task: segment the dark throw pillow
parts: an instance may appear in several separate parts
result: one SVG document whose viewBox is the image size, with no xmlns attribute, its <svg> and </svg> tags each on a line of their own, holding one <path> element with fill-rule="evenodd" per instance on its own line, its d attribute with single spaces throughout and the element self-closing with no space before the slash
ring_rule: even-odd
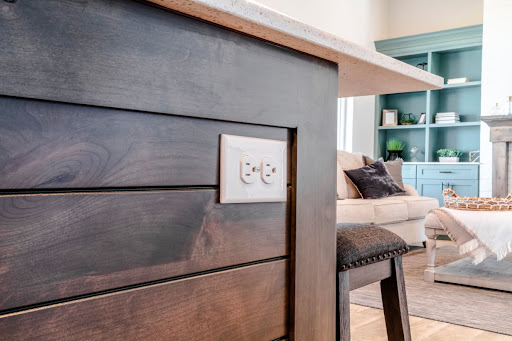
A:
<svg viewBox="0 0 512 341">
<path fill-rule="evenodd" d="M 384 162 L 384 164 L 392 177 L 399 186 L 403 189 L 404 189 L 403 179 L 402 176 L 402 172 L 403 160 L 401 159 L 396 159 L 398 160 Z M 366 156 L 364 156 L 365 165 L 367 165 L 374 164 L 376 161 Z M 384 161 L 382 157 L 377 160 Z"/>
<path fill-rule="evenodd" d="M 395 182 L 383 162 L 379 160 L 373 164 L 365 166 L 361 168 L 352 170 L 345 170 L 345 173 L 358 189 L 364 199 L 378 199 L 392 196 L 405 194 L 405 191 Z"/>
</svg>

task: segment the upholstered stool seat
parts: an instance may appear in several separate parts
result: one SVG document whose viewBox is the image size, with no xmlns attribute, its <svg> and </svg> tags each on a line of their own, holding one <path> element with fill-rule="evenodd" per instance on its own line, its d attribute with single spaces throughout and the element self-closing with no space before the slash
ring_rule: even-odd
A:
<svg viewBox="0 0 512 341">
<path fill-rule="evenodd" d="M 338 226 L 337 233 L 337 269 L 338 273 L 337 280 L 337 330 L 338 340 L 350 341 L 350 304 L 349 291 L 380 280 L 382 299 L 388 336 L 389 340 L 395 341 L 411 340 L 402 264 L 402 255 L 408 252 L 409 248 L 403 239 L 388 230 L 372 225 Z"/>
<path fill-rule="evenodd" d="M 344 271 L 398 256 L 408 252 L 409 248 L 403 239 L 397 235 L 385 229 L 371 225 L 364 226 L 342 227 L 337 229 L 337 271 Z"/>
</svg>

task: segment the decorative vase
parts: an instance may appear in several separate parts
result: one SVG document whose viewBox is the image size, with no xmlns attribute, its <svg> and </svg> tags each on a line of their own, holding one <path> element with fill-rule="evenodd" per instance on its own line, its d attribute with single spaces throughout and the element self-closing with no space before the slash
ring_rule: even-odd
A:
<svg viewBox="0 0 512 341">
<path fill-rule="evenodd" d="M 451 163 L 459 162 L 459 157 L 439 157 L 439 162 L 453 162 Z"/>
<path fill-rule="evenodd" d="M 403 151 L 402 150 L 398 150 L 392 151 L 394 150 L 388 150 L 388 156 L 386 160 L 387 161 L 393 161 L 397 159 L 402 158 L 401 154 L 402 154 Z"/>
</svg>

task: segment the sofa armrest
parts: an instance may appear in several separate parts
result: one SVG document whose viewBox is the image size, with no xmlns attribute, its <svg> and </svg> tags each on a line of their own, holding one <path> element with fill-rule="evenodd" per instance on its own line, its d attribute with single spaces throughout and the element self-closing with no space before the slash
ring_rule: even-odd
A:
<svg viewBox="0 0 512 341">
<path fill-rule="evenodd" d="M 413 187 L 407 184 L 404 184 L 404 190 L 406 191 L 406 195 L 409 196 L 419 196 L 419 195 L 416 189 Z"/>
</svg>

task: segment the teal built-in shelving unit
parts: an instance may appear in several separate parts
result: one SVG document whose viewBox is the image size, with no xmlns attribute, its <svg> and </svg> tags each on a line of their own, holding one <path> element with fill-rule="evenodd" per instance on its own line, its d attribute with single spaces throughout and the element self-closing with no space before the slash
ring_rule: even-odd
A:
<svg viewBox="0 0 512 341">
<path fill-rule="evenodd" d="M 395 58 L 403 62 L 416 66 L 421 63 L 428 63 L 426 70 L 446 79 L 468 77 L 471 81 L 466 83 L 446 85 L 440 90 L 380 95 L 376 97 L 375 142 L 375 157 L 386 156 L 385 142 L 393 136 L 407 143 L 403 155 L 405 162 L 410 160 L 409 149 L 414 145 L 422 151 L 419 162 L 437 162 L 436 150 L 443 148 L 454 148 L 463 151 L 462 161 L 468 161 L 468 151 L 480 150 L 480 118 L 482 47 L 482 25 L 468 27 L 398 38 L 378 41 L 375 42 L 377 51 Z M 421 113 L 426 113 L 426 125 L 402 125 L 387 127 L 382 126 L 382 109 L 396 109 L 400 120 L 402 114 L 413 113 L 418 120 Z M 460 115 L 461 123 L 449 124 L 435 124 L 435 115 L 439 112 L 456 112 Z"/>
</svg>

